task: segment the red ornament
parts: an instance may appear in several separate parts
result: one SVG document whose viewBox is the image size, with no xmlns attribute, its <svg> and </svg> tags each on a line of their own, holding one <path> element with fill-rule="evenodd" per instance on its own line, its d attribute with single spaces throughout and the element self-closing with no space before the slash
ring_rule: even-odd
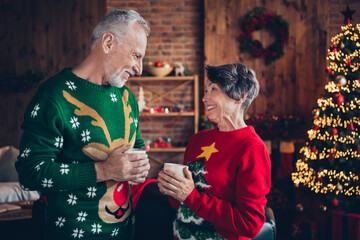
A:
<svg viewBox="0 0 360 240">
<path fill-rule="evenodd" d="M 354 129 L 354 127 L 353 122 L 350 122 L 349 126 L 348 124 L 348 129 L 353 131 Z"/>
<path fill-rule="evenodd" d="M 335 53 L 336 51 L 337 53 L 337 48 L 335 46 L 332 51 Z"/>
<path fill-rule="evenodd" d="M 330 163 L 334 161 L 336 153 L 336 149 L 334 148 L 330 150 L 330 152 L 328 160 Z"/>
<path fill-rule="evenodd" d="M 360 146 L 358 146 L 357 149 L 357 154 L 360 154 Z"/>
<path fill-rule="evenodd" d="M 323 182 L 323 178 L 321 177 L 317 177 L 317 181 L 322 183 Z"/>
<path fill-rule="evenodd" d="M 327 68 L 326 71 L 326 73 L 330 74 L 332 70 L 329 68 Z"/>
<path fill-rule="evenodd" d="M 351 65 L 351 58 L 348 58 L 346 62 L 347 65 Z"/>
<path fill-rule="evenodd" d="M 334 100 L 337 105 L 342 105 L 340 104 L 344 103 L 344 96 L 340 94 L 335 94 L 334 99 Z"/>
<path fill-rule="evenodd" d="M 314 125 L 313 129 L 315 130 L 315 131 L 319 129 L 319 126 L 318 125 Z"/>
<path fill-rule="evenodd" d="M 162 62 L 160 61 L 155 61 L 155 65 L 154 63 L 155 67 L 162 67 Z"/>
<path fill-rule="evenodd" d="M 338 200 L 335 198 L 331 201 L 331 202 L 334 207 L 337 207 L 339 204 Z"/>
<path fill-rule="evenodd" d="M 311 149 L 312 152 L 316 152 L 316 150 L 317 150 L 315 146 L 314 145 Z"/>
<path fill-rule="evenodd" d="M 338 134 L 338 130 L 336 128 L 332 128 L 331 133 L 332 131 L 332 135 L 337 135 Z"/>
</svg>

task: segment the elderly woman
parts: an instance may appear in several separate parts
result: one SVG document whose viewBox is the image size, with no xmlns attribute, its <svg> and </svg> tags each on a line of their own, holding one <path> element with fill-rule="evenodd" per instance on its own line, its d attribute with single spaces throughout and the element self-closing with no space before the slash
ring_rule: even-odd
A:
<svg viewBox="0 0 360 240">
<path fill-rule="evenodd" d="M 207 80 L 205 86 L 205 93 L 202 99 L 208 111 L 208 119 L 218 124 L 215 129 L 201 131 L 192 137 L 186 149 L 184 163 L 189 167 L 184 169 L 185 178 L 177 177 L 174 172 L 167 170 L 160 171 L 158 179 L 159 190 L 164 194 L 168 195 L 173 208 L 178 208 L 176 220 L 173 225 L 175 239 L 194 239 L 198 240 L 205 239 L 249 239 L 255 237 L 261 229 L 265 220 L 265 206 L 267 202 L 265 195 L 269 192 L 271 183 L 271 162 L 265 145 L 252 127 L 245 124 L 244 115 L 250 104 L 257 95 L 259 90 L 259 85 L 253 70 L 246 66 L 239 64 L 228 64 L 217 66 L 207 66 Z"/>
</svg>

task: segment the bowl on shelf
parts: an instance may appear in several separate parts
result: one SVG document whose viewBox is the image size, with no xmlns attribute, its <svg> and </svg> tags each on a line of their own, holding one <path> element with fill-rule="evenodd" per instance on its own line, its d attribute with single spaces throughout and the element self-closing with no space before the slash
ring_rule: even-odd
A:
<svg viewBox="0 0 360 240">
<path fill-rule="evenodd" d="M 172 66 L 164 66 L 158 67 L 151 65 L 146 65 L 146 66 L 145 70 L 149 73 L 154 76 L 161 77 L 169 75 L 172 72 L 173 68 Z"/>
</svg>

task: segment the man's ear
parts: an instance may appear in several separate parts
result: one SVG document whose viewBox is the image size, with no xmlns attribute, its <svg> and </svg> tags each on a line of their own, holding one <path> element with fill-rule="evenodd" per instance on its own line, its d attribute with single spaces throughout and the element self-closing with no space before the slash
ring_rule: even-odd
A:
<svg viewBox="0 0 360 240">
<path fill-rule="evenodd" d="M 111 33 L 105 33 L 104 35 L 103 33 L 102 40 L 102 47 L 105 54 L 107 54 L 114 48 L 115 42 L 115 36 Z"/>
</svg>

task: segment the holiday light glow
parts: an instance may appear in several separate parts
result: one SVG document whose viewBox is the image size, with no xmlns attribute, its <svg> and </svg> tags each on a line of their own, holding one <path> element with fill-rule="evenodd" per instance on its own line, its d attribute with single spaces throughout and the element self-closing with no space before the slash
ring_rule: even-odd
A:
<svg viewBox="0 0 360 240">
<path fill-rule="evenodd" d="M 353 25 L 351 23 L 341 28 L 341 32 L 331 39 L 332 44 L 328 51 L 327 59 L 329 63 L 327 68 L 329 75 L 329 80 L 325 87 L 325 95 L 321 98 L 317 100 L 317 106 L 313 111 L 313 128 L 307 131 L 308 139 L 300 151 L 304 158 L 296 160 L 296 171 L 292 175 L 292 180 L 296 187 L 305 187 L 316 193 L 347 197 L 354 196 L 360 197 L 360 182 L 359 178 L 360 172 L 360 62 L 360 24 Z"/>
</svg>

